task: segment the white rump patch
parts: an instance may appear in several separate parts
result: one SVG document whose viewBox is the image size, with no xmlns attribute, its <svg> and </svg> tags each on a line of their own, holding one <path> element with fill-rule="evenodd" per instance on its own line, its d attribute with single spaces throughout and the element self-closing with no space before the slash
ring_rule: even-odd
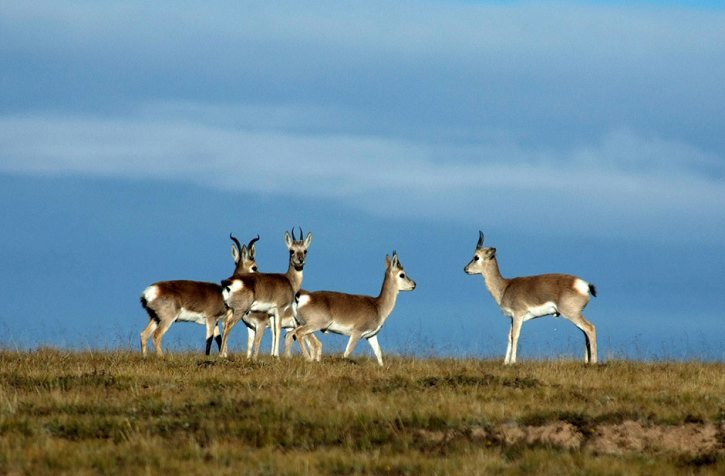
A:
<svg viewBox="0 0 725 476">
<path fill-rule="evenodd" d="M 176 318 L 176 321 L 185 322 L 194 322 L 201 325 L 206 325 L 206 316 L 201 313 L 190 311 L 184 308 L 182 308 Z"/>
<path fill-rule="evenodd" d="M 226 286 L 222 291 L 222 296 L 225 302 L 228 302 L 232 294 L 238 291 L 244 287 L 243 281 L 239 280 L 233 280 L 228 287 L 229 289 L 228 291 Z"/>
<path fill-rule="evenodd" d="M 310 295 L 302 294 L 304 295 L 300 295 L 300 296 L 297 303 L 298 307 L 301 307 L 306 305 L 310 303 L 311 299 Z"/>
<path fill-rule="evenodd" d="M 242 280 L 235 280 L 231 282 L 230 289 L 233 294 L 234 293 L 244 288 L 244 284 Z"/>
<path fill-rule="evenodd" d="M 574 283 L 574 289 L 578 292 L 586 296 L 590 295 L 589 294 L 589 283 L 579 278 L 577 278 Z"/>
<path fill-rule="evenodd" d="M 159 289 L 157 285 L 153 285 L 146 288 L 143 293 L 143 296 L 147 303 L 151 303 L 153 301 L 158 297 L 159 293 Z"/>
</svg>

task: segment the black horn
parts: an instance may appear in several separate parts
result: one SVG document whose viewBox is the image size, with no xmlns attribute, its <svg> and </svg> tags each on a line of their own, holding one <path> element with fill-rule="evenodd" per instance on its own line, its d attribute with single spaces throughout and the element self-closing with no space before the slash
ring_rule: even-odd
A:
<svg viewBox="0 0 725 476">
<path fill-rule="evenodd" d="M 483 232 L 479 230 L 479 239 L 477 244 L 477 248 L 479 248 L 479 249 L 483 247 L 484 237 L 484 236 Z"/>
<path fill-rule="evenodd" d="M 258 234 L 255 238 L 251 239 L 247 246 L 250 250 L 251 249 L 254 243 L 258 241 L 259 241 L 260 237 Z"/>
<path fill-rule="evenodd" d="M 294 225 L 291 230 L 291 234 L 292 238 L 293 241 L 297 241 L 295 236 L 295 232 Z"/>
<path fill-rule="evenodd" d="M 241 249 L 242 247 L 238 239 L 231 233 L 230 234 L 230 239 L 234 242 L 239 253 L 241 254 Z"/>
<path fill-rule="evenodd" d="M 304 234 L 302 229 L 301 226 L 298 225 L 298 226 L 300 233 L 300 241 L 304 239 Z"/>
</svg>

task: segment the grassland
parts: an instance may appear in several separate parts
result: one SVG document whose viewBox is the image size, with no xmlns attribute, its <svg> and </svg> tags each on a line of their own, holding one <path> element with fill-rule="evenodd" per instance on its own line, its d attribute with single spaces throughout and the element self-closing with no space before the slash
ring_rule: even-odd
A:
<svg viewBox="0 0 725 476">
<path fill-rule="evenodd" d="M 299 358 L 250 362 L 240 356 L 225 360 L 189 354 L 144 359 L 135 353 L 42 350 L 28 353 L 0 351 L 0 474 L 379 474 L 383 475 L 424 474 L 725 474 L 725 365 L 718 363 L 644 363 L 616 361 L 593 367 L 570 361 L 526 362 L 506 368 L 498 361 L 388 358 L 384 369 L 363 358 L 353 362 L 329 357 L 320 364 L 307 363 Z"/>
</svg>

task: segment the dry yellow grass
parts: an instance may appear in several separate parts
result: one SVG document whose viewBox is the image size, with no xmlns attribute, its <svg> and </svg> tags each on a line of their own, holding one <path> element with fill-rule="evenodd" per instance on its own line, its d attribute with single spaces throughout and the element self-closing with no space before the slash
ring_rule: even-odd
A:
<svg viewBox="0 0 725 476">
<path fill-rule="evenodd" d="M 725 365 L 718 363 L 647 363 L 619 361 L 591 367 L 568 361 L 527 362 L 506 368 L 498 362 L 467 359 L 432 359 L 388 358 L 385 369 L 366 359 L 350 361 L 329 357 L 319 364 L 307 363 L 299 358 L 250 362 L 238 356 L 225 360 L 189 354 L 143 359 L 137 353 L 42 351 L 28 353 L 0 352 L 0 474 L 157 474 L 175 472 L 183 474 L 477 474 L 489 473 L 598 474 L 676 474 L 695 472 L 722 474 L 725 470 Z"/>
</svg>

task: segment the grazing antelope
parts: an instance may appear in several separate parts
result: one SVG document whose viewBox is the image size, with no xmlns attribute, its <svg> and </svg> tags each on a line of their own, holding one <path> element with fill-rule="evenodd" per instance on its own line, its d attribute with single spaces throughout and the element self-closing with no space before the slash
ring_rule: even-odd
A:
<svg viewBox="0 0 725 476">
<path fill-rule="evenodd" d="M 294 238 L 294 233 L 285 232 L 285 242 L 290 253 L 288 272 L 284 274 L 236 274 L 222 282 L 224 301 L 232 311 L 226 316 L 224 324 L 224 333 L 220 353 L 222 357 L 227 357 L 227 342 L 230 331 L 241 320 L 250 319 L 251 313 L 259 313 L 271 315 L 272 341 L 272 356 L 279 357 L 279 344 L 280 336 L 283 325 L 282 321 L 285 313 L 294 313 L 294 297 L 301 287 L 303 276 L 303 270 L 308 250 L 312 240 L 311 232 L 303 241 L 303 233 L 300 227 L 300 240 Z M 264 329 L 259 322 L 250 322 L 245 321 L 249 329 L 254 328 L 254 340 L 257 347 Z M 301 344 L 304 353 L 306 348 Z M 258 332 L 259 339 L 255 338 Z"/>
<path fill-rule="evenodd" d="M 597 347 L 595 326 L 587 320 L 582 313 L 590 299 L 590 294 L 596 297 L 596 289 L 593 285 L 576 276 L 563 274 L 548 274 L 507 279 L 502 277 L 496 258 L 496 248 L 487 248 L 483 247 L 484 235 L 479 230 L 479 238 L 473 259 L 463 270 L 468 274 L 482 274 L 487 287 L 504 314 L 511 317 L 511 325 L 504 364 L 512 364 L 516 362 L 517 345 L 523 322 L 535 318 L 550 315 L 557 317 L 561 315 L 572 322 L 584 333 L 586 344 L 585 362 L 590 363 L 597 363 Z"/>
<path fill-rule="evenodd" d="M 174 322 L 195 322 L 201 325 L 206 325 L 206 355 L 210 354 L 212 340 L 216 341 L 217 345 L 221 350 L 221 339 L 218 322 L 228 311 L 221 294 L 222 287 L 215 283 L 181 280 L 157 282 L 147 287 L 143 292 L 140 299 L 142 305 L 149 315 L 149 323 L 140 335 L 142 353 L 146 356 L 148 340 L 153 333 L 153 344 L 159 356 L 163 355 L 162 346 L 162 338 Z M 232 242 L 232 253 L 235 263 L 235 274 L 252 273 L 257 272 L 255 242 L 259 240 L 259 236 L 251 240 L 248 245 L 241 246 L 237 238 L 230 234 Z"/>
<path fill-rule="evenodd" d="M 352 353 L 360 338 L 367 338 L 379 365 L 383 365 L 382 353 L 377 336 L 396 304 L 398 293 L 415 289 L 416 283 L 406 275 L 395 251 L 392 257 L 386 256 L 386 270 L 381 292 L 377 297 L 347 294 L 328 291 L 300 292 L 297 302 L 297 310 L 298 320 L 303 323 L 296 329 L 287 334 L 286 339 L 287 356 L 293 338 L 301 339 L 315 331 L 330 332 L 350 336 L 344 354 L 345 359 Z M 316 347 L 311 358 L 320 361 L 321 345 L 312 344 Z"/>
</svg>

